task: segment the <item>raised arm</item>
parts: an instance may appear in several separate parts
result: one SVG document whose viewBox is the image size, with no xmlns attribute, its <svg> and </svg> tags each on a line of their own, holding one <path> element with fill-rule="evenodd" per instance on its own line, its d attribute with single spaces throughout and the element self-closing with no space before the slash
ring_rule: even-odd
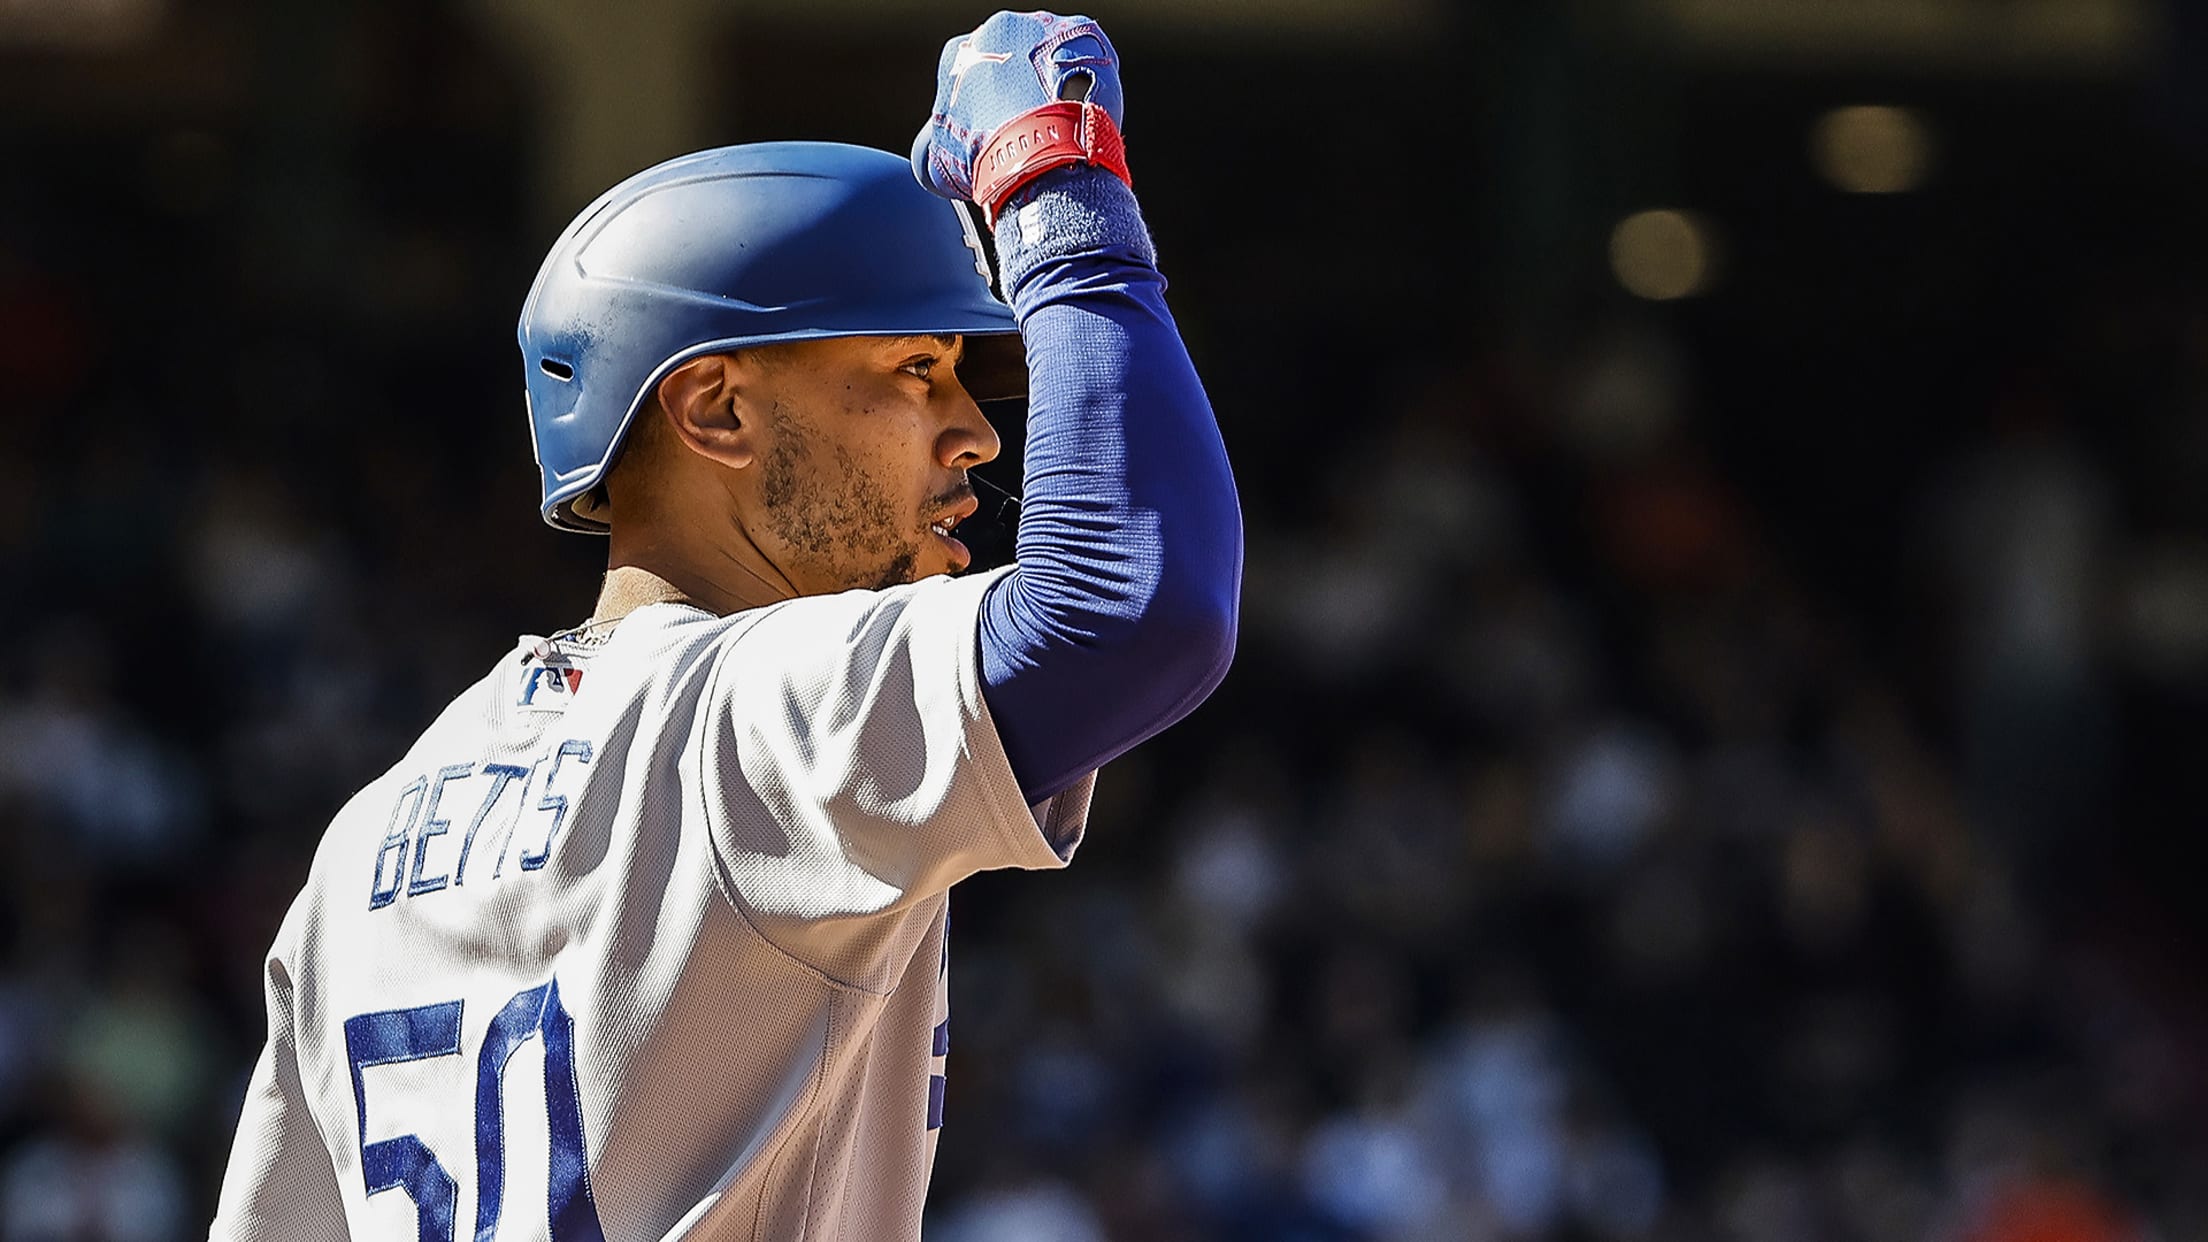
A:
<svg viewBox="0 0 2208 1242">
<path fill-rule="evenodd" d="M 1019 318 L 1031 376 L 1023 504 L 1015 569 L 991 587 L 978 625 L 985 695 L 1023 793 L 1037 802 L 1186 715 L 1220 683 L 1234 651 L 1242 559 L 1242 529 L 1231 472 L 1209 403 L 1164 301 L 1165 282 L 1126 175 L 1116 127 L 1121 108 L 1116 53 L 1095 24 L 1084 17 L 1000 13 L 943 51 L 935 115 L 914 146 L 915 172 L 936 192 L 980 203 L 994 215 L 1003 287 Z"/>
</svg>

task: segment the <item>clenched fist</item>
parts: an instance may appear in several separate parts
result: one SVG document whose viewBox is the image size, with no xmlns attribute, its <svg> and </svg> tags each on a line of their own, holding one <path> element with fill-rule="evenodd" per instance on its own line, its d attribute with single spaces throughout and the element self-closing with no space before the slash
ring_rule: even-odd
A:
<svg viewBox="0 0 2208 1242">
<path fill-rule="evenodd" d="M 1020 187 L 1050 169 L 1082 161 L 1108 169 L 1125 181 L 1128 177 L 1119 127 L 1124 111 L 1116 51 L 1095 21 L 1082 16 L 998 12 L 970 33 L 947 41 L 939 60 L 933 115 L 916 136 L 911 159 L 921 184 L 943 197 L 974 202 L 989 212 L 991 220 Z"/>
</svg>

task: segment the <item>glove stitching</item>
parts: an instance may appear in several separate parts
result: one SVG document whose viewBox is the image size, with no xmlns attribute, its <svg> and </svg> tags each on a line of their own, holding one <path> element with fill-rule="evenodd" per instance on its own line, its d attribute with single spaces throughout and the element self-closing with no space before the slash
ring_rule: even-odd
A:
<svg viewBox="0 0 2208 1242">
<path fill-rule="evenodd" d="M 1031 64 L 1048 99 L 1055 99 L 1057 85 L 1052 79 L 1052 70 L 1073 68 L 1091 65 L 1109 67 L 1117 62 L 1113 56 L 1090 57 L 1086 56 L 1062 66 L 1049 59 L 1051 54 L 1075 38 L 1094 35 L 1101 46 L 1110 46 L 1099 26 L 1092 20 L 1084 20 L 1047 35 L 1030 54 Z"/>
<path fill-rule="evenodd" d="M 931 163 L 935 165 L 943 183 L 970 199 L 972 191 L 970 179 L 959 164 L 948 157 L 939 147 L 931 147 Z"/>
<path fill-rule="evenodd" d="M 1035 20 L 1040 27 L 1039 41 L 1029 48 L 1029 61 L 1046 101 L 1055 101 L 1059 82 L 1073 72 L 1085 70 L 1099 78 L 1118 65 L 1116 51 L 1094 18 L 1038 12 L 1020 14 L 1000 13 L 969 34 L 946 42 L 938 59 L 939 95 L 930 123 L 935 128 L 928 141 L 926 164 L 935 187 L 972 202 L 978 180 L 976 165 L 996 130 L 967 126 L 955 115 L 950 99 L 958 87 L 955 81 L 948 92 L 941 90 L 941 76 L 948 73 L 965 47 L 995 40 L 982 37 L 992 27 L 1017 29 L 1021 19 Z M 1074 138 L 1083 160 L 1094 166 L 1099 126 L 1089 108 L 1104 109 L 1092 97 L 1076 119 Z M 1083 53 L 1061 64 L 1053 57 L 1073 41 L 1093 37 L 1099 50 L 1095 54 Z M 994 54 L 985 58 L 997 64 L 1005 63 Z M 985 72 L 985 66 L 975 65 L 973 70 Z"/>
</svg>

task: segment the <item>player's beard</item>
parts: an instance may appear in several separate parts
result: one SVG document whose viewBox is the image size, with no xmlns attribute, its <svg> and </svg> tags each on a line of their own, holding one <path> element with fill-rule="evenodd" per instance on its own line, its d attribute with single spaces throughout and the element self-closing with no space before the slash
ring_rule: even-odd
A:
<svg viewBox="0 0 2208 1242">
<path fill-rule="evenodd" d="M 774 443 L 762 460 L 761 495 L 770 529 L 803 563 L 807 576 L 829 581 L 835 591 L 862 588 L 880 589 L 914 581 L 926 518 L 909 513 L 900 518 L 892 487 L 870 474 L 847 447 L 816 434 L 813 427 L 777 401 L 768 415 L 775 428 Z M 826 469 L 818 459 L 824 449 L 833 462 Z"/>
</svg>

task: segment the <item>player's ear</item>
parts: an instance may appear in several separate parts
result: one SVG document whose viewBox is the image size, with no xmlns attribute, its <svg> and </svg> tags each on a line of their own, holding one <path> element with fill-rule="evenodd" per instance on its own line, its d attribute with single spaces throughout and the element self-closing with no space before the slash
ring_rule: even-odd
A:
<svg viewBox="0 0 2208 1242">
<path fill-rule="evenodd" d="M 756 456 L 758 430 L 761 423 L 761 374 L 741 355 L 719 354 L 690 359 L 661 380 L 656 393 L 673 435 L 691 451 L 735 470 L 747 467 Z"/>
</svg>

